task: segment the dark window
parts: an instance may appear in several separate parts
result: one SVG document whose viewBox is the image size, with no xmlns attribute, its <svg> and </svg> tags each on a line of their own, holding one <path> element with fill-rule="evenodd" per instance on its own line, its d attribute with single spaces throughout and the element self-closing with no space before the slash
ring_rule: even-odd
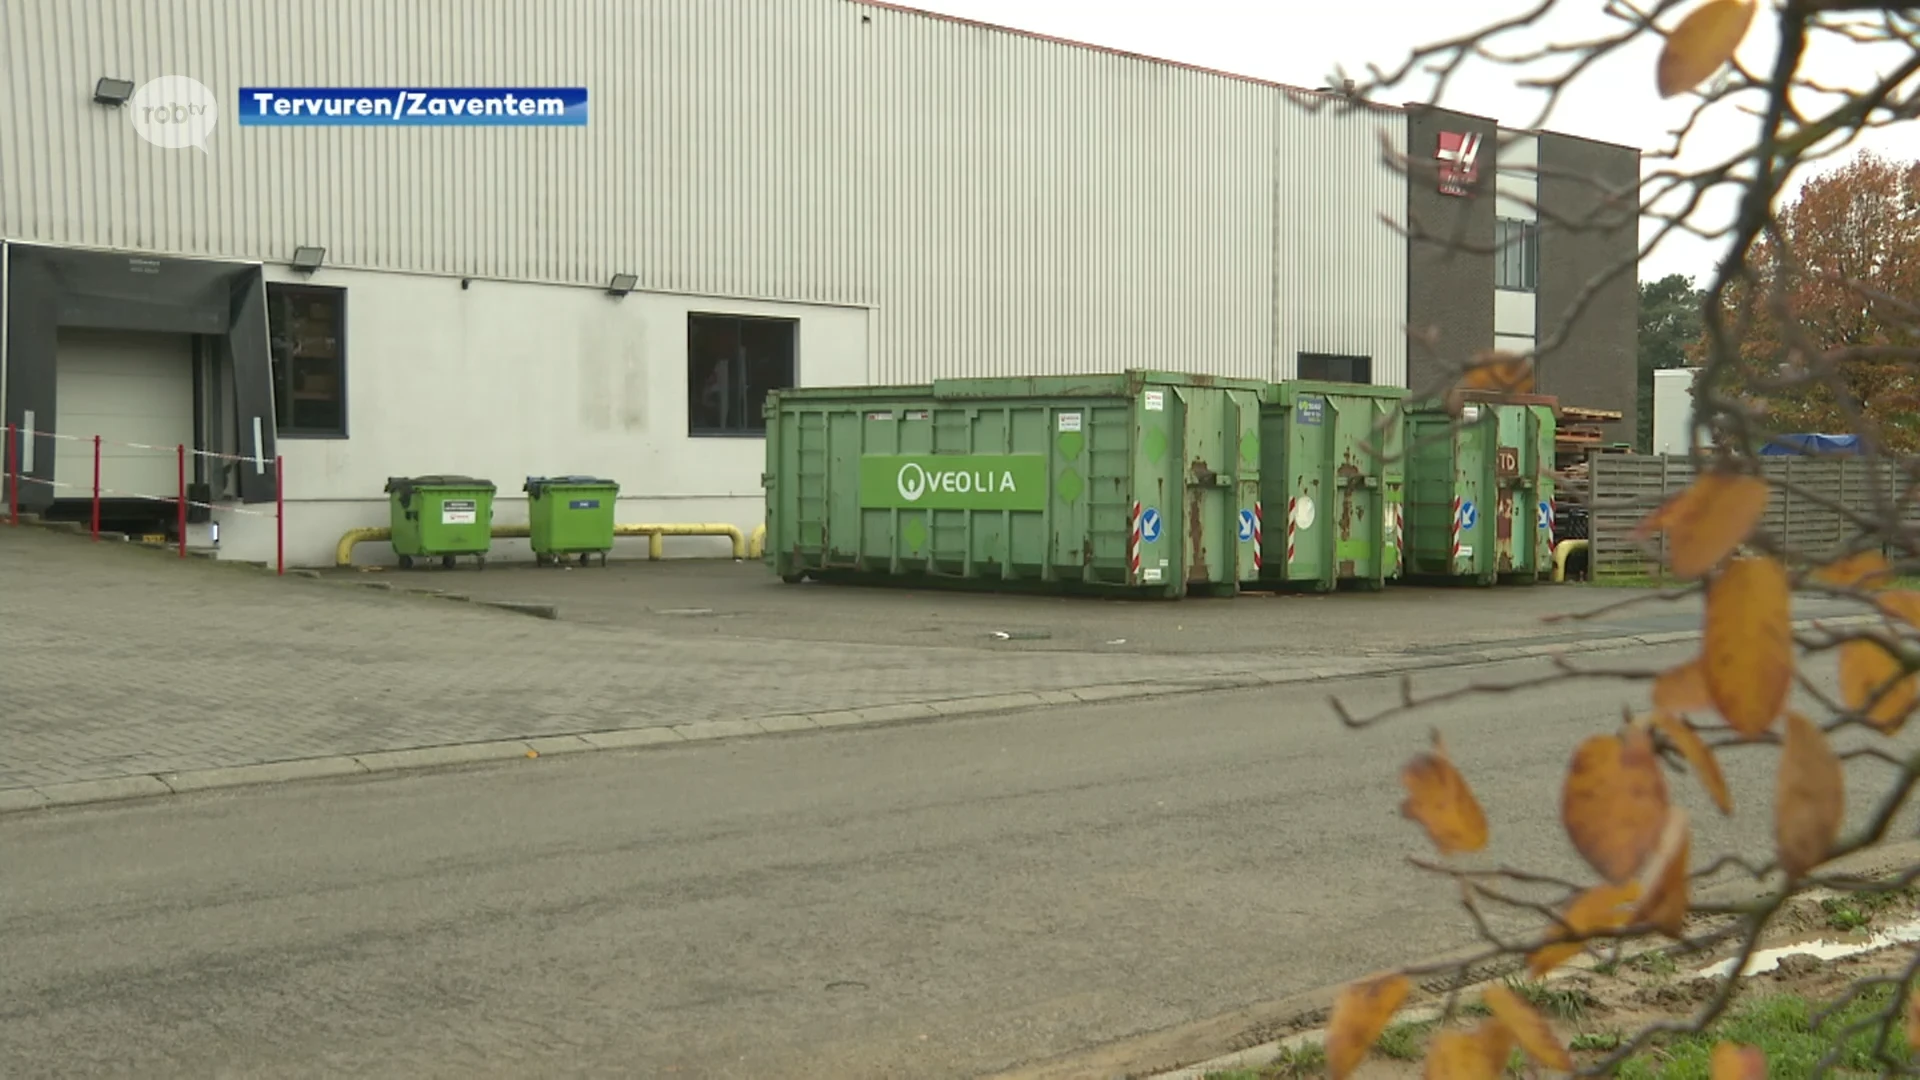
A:
<svg viewBox="0 0 1920 1080">
<path fill-rule="evenodd" d="M 286 436 L 345 436 L 347 432 L 345 393 L 345 289 L 268 283 L 266 287 L 277 435 Z"/>
<path fill-rule="evenodd" d="M 1496 288 L 1523 291 L 1534 291 L 1538 286 L 1539 227 L 1536 222 L 1502 218 L 1496 220 L 1496 249 L 1495 254 Z"/>
<path fill-rule="evenodd" d="M 1300 353 L 1298 357 L 1297 376 L 1300 380 L 1351 383 L 1370 385 L 1372 381 L 1370 357 L 1309 353 Z"/>
<path fill-rule="evenodd" d="M 688 377 L 689 433 L 702 435 L 759 434 L 766 430 L 762 409 L 768 391 L 794 387 L 797 320 L 690 313 L 688 323 Z"/>
</svg>

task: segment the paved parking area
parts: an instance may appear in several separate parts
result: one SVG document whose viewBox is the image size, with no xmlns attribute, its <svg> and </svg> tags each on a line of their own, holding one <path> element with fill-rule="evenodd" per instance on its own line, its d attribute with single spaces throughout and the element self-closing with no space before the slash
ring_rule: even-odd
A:
<svg viewBox="0 0 1920 1080">
<path fill-rule="evenodd" d="M 496 567 L 483 571 L 358 572 L 282 579 L 254 570 L 33 529 L 0 527 L 0 791 L 159 773 L 579 733 L 1226 676 L 1375 669 L 1395 659 L 1508 642 L 1532 644 L 1695 628 L 1698 608 L 1686 605 L 1543 629 L 1540 616 L 1594 608 L 1621 594 L 1580 588 L 1445 589 L 1170 603 L 1121 602 L 782 585 L 756 563 L 639 562 L 573 570 Z M 560 606 L 557 622 L 394 591 L 353 587 L 364 582 L 453 589 L 481 598 L 544 600 Z M 1277 717 L 1302 707 L 1299 687 L 1274 693 Z"/>
</svg>

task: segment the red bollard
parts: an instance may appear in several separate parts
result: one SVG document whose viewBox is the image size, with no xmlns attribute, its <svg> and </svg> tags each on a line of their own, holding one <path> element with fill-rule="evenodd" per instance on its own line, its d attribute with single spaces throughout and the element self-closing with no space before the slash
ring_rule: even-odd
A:
<svg viewBox="0 0 1920 1080">
<path fill-rule="evenodd" d="M 177 524 L 179 557 L 183 559 L 187 557 L 187 498 L 185 452 L 184 444 L 177 444 L 178 494 Z"/>
<path fill-rule="evenodd" d="M 92 540 L 98 542 L 100 531 L 101 462 L 102 442 L 101 436 L 97 434 L 93 437 L 93 473 L 91 519 Z"/>
<path fill-rule="evenodd" d="M 276 573 L 284 576 L 284 457 L 277 454 L 275 464 L 276 502 Z"/>
<path fill-rule="evenodd" d="M 15 425 L 9 423 L 6 427 L 6 446 L 0 449 L 0 456 L 5 456 L 8 462 L 7 475 L 9 487 L 9 524 L 17 526 L 19 522 L 19 500 L 18 495 L 20 464 L 23 452 L 19 444 L 19 431 Z"/>
</svg>

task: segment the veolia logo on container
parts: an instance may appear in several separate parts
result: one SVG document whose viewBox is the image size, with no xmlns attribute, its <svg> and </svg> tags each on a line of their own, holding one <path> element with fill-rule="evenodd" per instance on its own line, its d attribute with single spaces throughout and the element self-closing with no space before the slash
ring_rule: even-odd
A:
<svg viewBox="0 0 1920 1080">
<path fill-rule="evenodd" d="M 1044 510 L 1048 491 L 1045 458 L 1040 455 L 869 455 L 860 460 L 860 505 L 865 508 L 1008 510 Z"/>
</svg>

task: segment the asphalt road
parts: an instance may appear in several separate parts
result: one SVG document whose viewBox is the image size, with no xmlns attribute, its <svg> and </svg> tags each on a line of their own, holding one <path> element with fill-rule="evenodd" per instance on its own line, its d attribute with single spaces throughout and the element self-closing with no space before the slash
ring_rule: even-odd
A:
<svg viewBox="0 0 1920 1080">
<path fill-rule="evenodd" d="M 1403 861 L 1428 849 L 1398 812 L 1397 766 L 1437 723 L 1490 811 L 1500 861 L 1572 873 L 1573 857 L 1553 827 L 1559 773 L 1576 738 L 1616 723 L 1624 689 L 1590 683 L 1465 700 L 1364 733 L 1341 730 L 1317 693 L 1237 693 L 655 751 L 554 758 L 465 771 L 325 782 L 0 818 L 0 1072 L 9 1077 L 968 1077 L 1283 996 L 1464 942 L 1468 931 L 1445 893 Z M 1728 757 L 1741 813 L 1725 824 L 1683 777 L 1674 790 L 1702 819 L 1697 858 L 1735 836 L 1765 842 L 1772 771 L 1762 757 Z M 1538 663 L 1437 674 L 1428 685 L 1512 679 L 1544 670 Z M 1677 659 L 1670 649 L 1600 656 L 1609 668 Z M 1397 687 L 1384 681 L 1344 687 L 1360 702 L 1387 702 Z"/>
</svg>

